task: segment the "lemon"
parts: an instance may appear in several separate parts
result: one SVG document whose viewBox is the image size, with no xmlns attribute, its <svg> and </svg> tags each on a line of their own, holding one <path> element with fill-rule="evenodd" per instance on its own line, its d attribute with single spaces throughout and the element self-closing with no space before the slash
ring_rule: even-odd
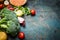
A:
<svg viewBox="0 0 60 40">
<path fill-rule="evenodd" d="M 0 32 L 0 40 L 7 40 L 7 34 L 4 32 Z"/>
</svg>

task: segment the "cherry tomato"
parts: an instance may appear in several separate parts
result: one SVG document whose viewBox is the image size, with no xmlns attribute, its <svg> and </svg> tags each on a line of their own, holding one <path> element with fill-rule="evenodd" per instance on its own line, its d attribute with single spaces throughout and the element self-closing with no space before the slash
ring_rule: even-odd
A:
<svg viewBox="0 0 60 40">
<path fill-rule="evenodd" d="M 14 11 L 14 8 L 10 7 L 12 8 L 8 8 L 9 10 Z"/>
<path fill-rule="evenodd" d="M 14 9 L 11 5 L 7 5 L 7 8 L 12 11 L 14 11 Z"/>
<path fill-rule="evenodd" d="M 12 6 L 11 5 L 7 5 L 7 8 L 11 8 Z"/>
<path fill-rule="evenodd" d="M 5 6 L 3 4 L 0 4 L 0 9 L 1 9 Z"/>
<path fill-rule="evenodd" d="M 36 13 L 37 12 L 33 9 L 30 11 L 32 16 L 34 16 Z"/>
<path fill-rule="evenodd" d="M 25 37 L 25 36 L 24 32 L 19 32 L 18 37 L 20 39 L 24 39 Z"/>
</svg>

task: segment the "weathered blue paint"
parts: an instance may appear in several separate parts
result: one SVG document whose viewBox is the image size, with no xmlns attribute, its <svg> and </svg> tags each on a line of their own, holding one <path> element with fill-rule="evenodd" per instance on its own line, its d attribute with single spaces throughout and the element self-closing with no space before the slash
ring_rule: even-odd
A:
<svg viewBox="0 0 60 40">
<path fill-rule="evenodd" d="M 25 28 L 21 27 L 21 31 L 25 33 L 25 40 L 60 40 L 60 11 L 59 13 L 60 9 L 60 8 L 57 7 L 56 2 L 60 1 L 58 0 L 28 0 L 27 5 L 31 10 L 32 8 L 36 9 L 36 16 L 33 17 L 29 16 L 25 16 L 26 26 Z M 9 39 L 12 40 L 20 40 L 17 38 L 15 39 Z"/>
</svg>

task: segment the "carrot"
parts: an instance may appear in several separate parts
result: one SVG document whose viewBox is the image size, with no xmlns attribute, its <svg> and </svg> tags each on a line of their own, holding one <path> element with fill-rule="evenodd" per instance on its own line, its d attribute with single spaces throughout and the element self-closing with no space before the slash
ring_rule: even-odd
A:
<svg viewBox="0 0 60 40">
<path fill-rule="evenodd" d="M 28 0 L 10 0 L 10 3 L 15 6 L 20 6 L 24 5 L 27 1 Z"/>
</svg>

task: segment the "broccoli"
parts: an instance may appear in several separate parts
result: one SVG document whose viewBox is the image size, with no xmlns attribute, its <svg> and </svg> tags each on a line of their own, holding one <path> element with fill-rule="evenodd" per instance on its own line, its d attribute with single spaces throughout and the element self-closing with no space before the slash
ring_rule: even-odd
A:
<svg viewBox="0 0 60 40">
<path fill-rule="evenodd" d="M 16 34 L 18 33 L 20 29 L 20 25 L 17 18 L 16 14 L 12 11 L 8 10 L 10 9 L 5 8 L 1 10 L 3 11 L 0 12 L 0 16 L 2 16 L 4 17 L 0 19 L 0 29 L 1 27 L 0 31 L 2 29 L 4 31 L 8 34 L 10 34 L 12 36 L 18 35 Z"/>
</svg>

